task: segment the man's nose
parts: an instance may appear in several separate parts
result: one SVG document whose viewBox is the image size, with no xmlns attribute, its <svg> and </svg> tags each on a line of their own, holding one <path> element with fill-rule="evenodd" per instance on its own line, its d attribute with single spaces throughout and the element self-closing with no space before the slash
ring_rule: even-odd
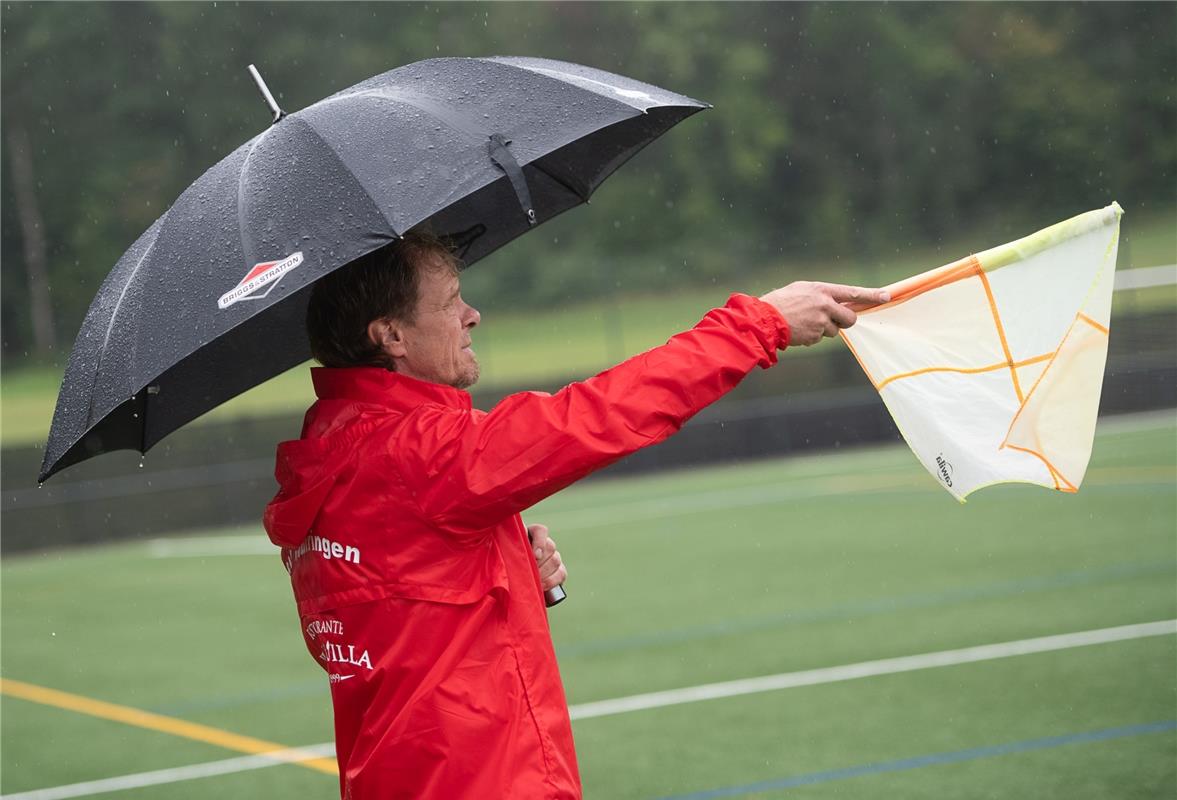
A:
<svg viewBox="0 0 1177 800">
<path fill-rule="evenodd" d="M 466 327 L 475 327 L 481 322 L 481 314 L 475 307 L 467 305 L 467 312 Z"/>
</svg>

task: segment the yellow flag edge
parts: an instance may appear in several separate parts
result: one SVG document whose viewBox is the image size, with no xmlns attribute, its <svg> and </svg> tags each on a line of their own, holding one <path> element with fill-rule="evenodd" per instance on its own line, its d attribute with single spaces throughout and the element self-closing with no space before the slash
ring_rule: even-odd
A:
<svg viewBox="0 0 1177 800">
<path fill-rule="evenodd" d="M 850 305 L 856 312 L 868 314 L 888 307 L 928 290 L 974 276 L 978 269 L 987 273 L 1020 261 L 1057 244 L 1113 222 L 1117 223 L 1124 212 L 1118 202 L 1113 201 L 1109 206 L 1080 214 L 1009 243 L 997 246 L 897 282 L 884 287 L 892 297 L 889 303 L 867 308 Z"/>
<path fill-rule="evenodd" d="M 975 255 L 985 272 L 989 272 L 1022 260 L 1071 238 L 1084 234 L 1113 222 L 1117 223 L 1124 212 L 1119 203 L 1114 201 L 1108 206 L 1081 214 L 1009 243 L 986 250 Z"/>
</svg>

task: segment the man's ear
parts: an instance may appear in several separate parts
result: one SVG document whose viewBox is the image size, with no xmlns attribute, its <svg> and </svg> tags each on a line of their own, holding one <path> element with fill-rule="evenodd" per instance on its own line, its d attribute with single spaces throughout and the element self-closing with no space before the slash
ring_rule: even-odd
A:
<svg viewBox="0 0 1177 800">
<path fill-rule="evenodd" d="M 391 318 L 378 318 L 369 323 L 367 331 L 370 341 L 382 350 L 384 354 L 394 359 L 405 357 L 406 353 L 405 343 L 401 326 L 399 322 Z"/>
</svg>

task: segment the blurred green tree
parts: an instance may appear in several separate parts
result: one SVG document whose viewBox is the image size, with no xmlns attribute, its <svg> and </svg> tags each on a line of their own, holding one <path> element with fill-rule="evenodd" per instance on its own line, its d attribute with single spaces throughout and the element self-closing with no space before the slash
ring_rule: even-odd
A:
<svg viewBox="0 0 1177 800">
<path fill-rule="evenodd" d="M 0 209 L 0 337 L 6 366 L 20 363 L 39 337 L 35 270 L 20 206 L 35 203 L 43 236 L 49 296 L 60 359 L 95 290 L 118 257 L 193 179 L 269 122 L 244 67 L 256 62 L 285 108 L 292 111 L 379 71 L 435 55 L 525 54 L 581 62 L 646 80 L 714 103 L 717 108 L 688 121 L 605 184 L 592 206 L 562 217 L 494 256 L 491 268 L 470 273 L 482 298 L 507 298 L 514 304 L 549 304 L 677 282 L 740 284 L 742 275 L 787 262 L 812 265 L 839 258 L 869 263 L 908 247 L 995 225 L 1014 235 L 1117 198 L 1129 209 L 1177 207 L 1177 4 L 991 4 L 465 3 L 16 3 L 2 5 Z M 33 178 L 31 199 L 23 199 L 13 159 L 25 157 Z M 26 153 L 12 151 L 22 129 L 30 144 Z"/>
</svg>

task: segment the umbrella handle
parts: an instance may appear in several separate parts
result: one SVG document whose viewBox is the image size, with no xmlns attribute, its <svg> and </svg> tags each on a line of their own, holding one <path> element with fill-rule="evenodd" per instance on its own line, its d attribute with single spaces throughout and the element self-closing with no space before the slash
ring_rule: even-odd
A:
<svg viewBox="0 0 1177 800">
<path fill-rule="evenodd" d="M 553 607 L 566 599 L 567 595 L 561 584 L 546 591 L 544 595 L 546 607 Z"/>
<path fill-rule="evenodd" d="M 566 592 L 563 588 L 562 583 L 544 592 L 545 606 L 550 608 L 564 601 L 567 596 Z M 531 543 L 531 535 L 528 530 L 528 539 Z"/>
</svg>

